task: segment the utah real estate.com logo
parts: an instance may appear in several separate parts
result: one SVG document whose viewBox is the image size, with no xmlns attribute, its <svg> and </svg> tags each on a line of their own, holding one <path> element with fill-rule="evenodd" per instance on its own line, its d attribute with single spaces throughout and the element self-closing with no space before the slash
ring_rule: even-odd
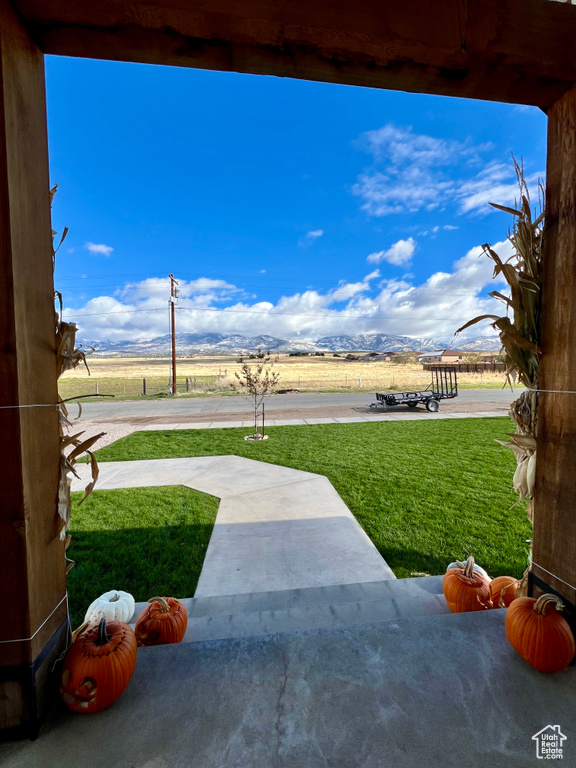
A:
<svg viewBox="0 0 576 768">
<path fill-rule="evenodd" d="M 567 737 L 561 731 L 559 725 L 548 725 L 532 736 L 532 738 L 536 743 L 536 757 L 539 759 L 556 760 L 563 759 L 563 744 Z"/>
</svg>

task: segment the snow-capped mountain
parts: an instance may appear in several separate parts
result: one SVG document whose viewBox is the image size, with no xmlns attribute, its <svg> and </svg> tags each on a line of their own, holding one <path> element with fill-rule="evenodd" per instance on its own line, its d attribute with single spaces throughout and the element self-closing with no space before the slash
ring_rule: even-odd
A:
<svg viewBox="0 0 576 768">
<path fill-rule="evenodd" d="M 307 352 L 322 351 L 327 352 L 372 351 L 379 352 L 400 351 L 406 349 L 425 352 L 440 349 L 454 348 L 464 351 L 498 351 L 501 346 L 497 337 L 460 338 L 455 340 L 421 339 L 405 336 L 397 336 L 382 334 L 343 335 L 323 337 L 316 339 L 283 339 L 266 335 L 247 337 L 237 334 L 219 334 L 213 333 L 203 334 L 185 333 L 176 335 L 177 356 L 247 354 L 261 349 L 276 352 Z M 84 345 L 95 347 L 95 355 L 105 357 L 121 356 L 140 357 L 168 357 L 171 351 L 171 337 L 167 335 L 149 339 L 131 341 L 113 341 L 109 340 L 91 341 L 83 341 Z"/>
<path fill-rule="evenodd" d="M 419 339 L 406 336 L 392 336 L 384 334 L 363 334 L 351 336 L 346 335 L 323 337 L 314 342 L 318 350 L 351 351 L 365 351 L 388 352 L 406 349 L 426 351 L 430 351 L 440 348 L 450 348 L 448 343 L 430 339 Z"/>
</svg>

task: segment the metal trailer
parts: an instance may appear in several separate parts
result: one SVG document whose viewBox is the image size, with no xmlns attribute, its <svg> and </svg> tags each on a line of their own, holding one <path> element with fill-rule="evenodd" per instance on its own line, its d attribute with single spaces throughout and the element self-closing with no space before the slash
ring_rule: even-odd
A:
<svg viewBox="0 0 576 768">
<path fill-rule="evenodd" d="M 406 405 L 414 409 L 420 403 L 424 403 L 428 412 L 437 412 L 439 408 L 439 400 L 452 399 L 458 395 L 457 370 L 455 366 L 431 366 L 432 381 L 424 391 L 376 393 L 377 402 L 369 404 L 373 408 L 381 408 L 386 411 L 389 406 Z"/>
</svg>

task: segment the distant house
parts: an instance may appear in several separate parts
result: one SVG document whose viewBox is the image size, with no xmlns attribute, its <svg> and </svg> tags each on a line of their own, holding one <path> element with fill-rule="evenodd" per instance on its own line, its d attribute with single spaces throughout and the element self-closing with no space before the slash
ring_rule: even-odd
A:
<svg viewBox="0 0 576 768">
<path fill-rule="evenodd" d="M 418 362 L 422 364 L 433 363 L 442 363 L 446 364 L 457 363 L 466 360 L 466 359 L 470 353 L 462 351 L 452 350 L 441 350 L 418 355 Z"/>
<path fill-rule="evenodd" d="M 390 353 L 383 353 L 371 352 L 359 357 L 359 361 L 366 362 L 385 362 L 389 361 L 390 357 Z"/>
</svg>

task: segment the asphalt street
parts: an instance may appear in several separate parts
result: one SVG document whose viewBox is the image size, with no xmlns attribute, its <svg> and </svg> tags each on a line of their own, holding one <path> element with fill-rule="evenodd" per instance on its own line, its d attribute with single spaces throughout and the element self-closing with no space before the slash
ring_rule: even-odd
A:
<svg viewBox="0 0 576 768">
<path fill-rule="evenodd" d="M 119 401 L 107 400 L 82 404 L 83 414 L 86 419 L 104 420 L 131 419 L 129 418 L 189 417 L 198 418 L 204 414 L 217 415 L 227 415 L 242 414 L 250 410 L 250 403 L 245 397 L 208 397 L 131 401 Z M 346 393 L 326 394 L 322 393 L 274 395 L 266 399 L 266 411 L 271 416 L 278 411 L 301 411 L 309 414 L 316 410 L 330 408 L 355 408 L 368 405 L 375 400 L 374 393 L 367 390 L 366 393 Z M 462 390 L 453 404 L 466 406 L 476 403 L 498 403 L 506 406 L 519 396 L 521 389 L 512 392 L 508 389 L 492 389 Z"/>
</svg>

